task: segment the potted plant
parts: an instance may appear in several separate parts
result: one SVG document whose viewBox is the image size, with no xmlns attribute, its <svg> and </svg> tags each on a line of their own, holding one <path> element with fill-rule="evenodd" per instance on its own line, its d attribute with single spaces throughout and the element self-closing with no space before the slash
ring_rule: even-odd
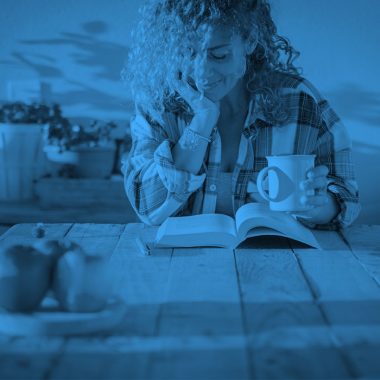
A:
<svg viewBox="0 0 380 380">
<path fill-rule="evenodd" d="M 42 149 L 42 126 L 52 117 L 52 109 L 45 105 L 35 103 L 31 104 L 27 104 L 22 102 L 13 102 L 0 105 L 0 200 L 24 200 L 33 198 L 34 194 L 34 180 L 43 174 L 45 167 L 45 159 Z"/>
<path fill-rule="evenodd" d="M 105 178 L 110 176 L 113 168 L 116 148 L 115 143 L 111 135 L 113 129 L 116 128 L 116 124 L 112 122 L 102 123 L 98 121 L 93 121 L 91 125 L 87 128 L 77 123 L 72 123 L 66 118 L 62 117 L 59 107 L 55 105 L 54 110 L 54 115 L 44 127 L 44 135 L 45 145 L 44 150 L 49 160 L 60 165 L 70 165 L 74 176 L 85 178 Z"/>
</svg>

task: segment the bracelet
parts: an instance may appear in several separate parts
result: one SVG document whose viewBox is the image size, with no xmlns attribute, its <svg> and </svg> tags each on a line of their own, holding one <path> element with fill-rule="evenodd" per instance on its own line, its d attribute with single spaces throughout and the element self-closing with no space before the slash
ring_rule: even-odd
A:
<svg viewBox="0 0 380 380">
<path fill-rule="evenodd" d="M 216 127 L 214 127 L 213 131 L 210 137 L 206 137 L 202 135 L 188 127 L 184 129 L 184 131 L 182 136 L 180 140 L 180 145 L 184 148 L 188 150 L 195 151 L 197 148 L 201 140 L 206 141 L 208 142 L 206 143 L 211 143 L 214 139 L 215 137 Z"/>
</svg>

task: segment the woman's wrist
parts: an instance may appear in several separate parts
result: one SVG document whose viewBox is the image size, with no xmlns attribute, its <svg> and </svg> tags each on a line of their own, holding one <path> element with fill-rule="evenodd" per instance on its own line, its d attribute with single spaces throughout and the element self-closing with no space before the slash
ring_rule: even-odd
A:
<svg viewBox="0 0 380 380">
<path fill-rule="evenodd" d="M 209 137 L 217 123 L 219 117 L 219 113 L 214 113 L 202 112 L 194 115 L 193 119 L 189 126 L 192 130 L 196 132 L 205 137 Z"/>
<path fill-rule="evenodd" d="M 324 205 L 315 207 L 311 210 L 306 213 L 305 218 L 306 221 L 316 224 L 327 224 L 331 222 L 338 214 L 340 212 L 340 208 L 338 203 L 336 199 L 333 194 L 328 191 L 326 193 L 326 204 Z"/>
</svg>

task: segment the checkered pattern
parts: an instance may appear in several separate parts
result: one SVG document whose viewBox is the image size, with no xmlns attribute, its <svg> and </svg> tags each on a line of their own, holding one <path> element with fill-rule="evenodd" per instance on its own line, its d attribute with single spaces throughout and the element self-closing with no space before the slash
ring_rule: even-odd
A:
<svg viewBox="0 0 380 380">
<path fill-rule="evenodd" d="M 259 171 L 268 164 L 265 156 L 284 154 L 316 154 L 316 165 L 326 165 L 329 170 L 329 182 L 328 190 L 336 197 L 341 209 L 337 217 L 327 225 L 309 225 L 321 229 L 335 229 L 348 226 L 356 219 L 359 213 L 358 190 L 351 157 L 351 142 L 345 128 L 336 114 L 313 86 L 303 78 L 280 74 L 273 75 L 271 84 L 281 89 L 281 96 L 289 112 L 289 119 L 281 125 L 274 125 L 266 119 L 260 109 L 257 95 L 252 95 L 240 142 L 238 156 L 232 177 L 234 213 L 241 206 L 248 202 L 262 201 L 257 193 L 256 180 Z M 191 119 L 187 114 L 165 113 L 160 122 L 154 121 L 136 107 L 136 115 L 131 122 L 131 131 L 133 142 L 130 154 L 123 162 L 123 171 L 125 175 L 125 188 L 129 200 L 142 221 L 149 224 L 160 224 L 169 216 L 216 212 L 217 182 L 221 159 L 221 138 L 217 131 L 214 141 L 209 144 L 201 171 L 197 175 L 176 169 L 171 151 Z"/>
</svg>

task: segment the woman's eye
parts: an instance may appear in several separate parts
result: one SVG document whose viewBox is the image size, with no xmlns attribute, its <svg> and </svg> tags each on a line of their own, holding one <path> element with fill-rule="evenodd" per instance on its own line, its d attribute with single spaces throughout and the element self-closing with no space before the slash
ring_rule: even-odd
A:
<svg viewBox="0 0 380 380">
<path fill-rule="evenodd" d="M 222 60 L 226 58 L 228 54 L 220 54 L 210 53 L 211 58 L 218 60 Z"/>
</svg>

